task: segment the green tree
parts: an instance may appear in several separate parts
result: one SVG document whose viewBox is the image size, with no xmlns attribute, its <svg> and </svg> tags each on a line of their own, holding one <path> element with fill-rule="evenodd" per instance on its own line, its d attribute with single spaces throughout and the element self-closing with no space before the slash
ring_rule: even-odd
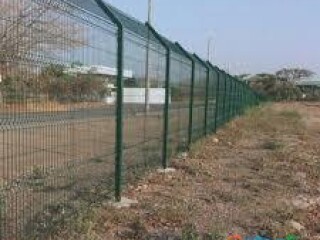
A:
<svg viewBox="0 0 320 240">
<path fill-rule="evenodd" d="M 302 79 L 303 78 L 309 77 L 314 75 L 315 73 L 311 71 L 306 69 L 296 68 L 285 68 L 280 70 L 275 73 L 276 77 L 283 79 L 284 79 L 287 81 L 291 82 Z"/>
<path fill-rule="evenodd" d="M 273 74 L 263 73 L 256 75 L 250 79 L 250 86 L 259 94 L 269 99 L 278 101 L 285 100 L 297 100 L 301 98 L 302 94 L 299 88 L 295 86 L 292 82 L 287 81 L 285 80 L 287 79 L 281 78 Z"/>
</svg>

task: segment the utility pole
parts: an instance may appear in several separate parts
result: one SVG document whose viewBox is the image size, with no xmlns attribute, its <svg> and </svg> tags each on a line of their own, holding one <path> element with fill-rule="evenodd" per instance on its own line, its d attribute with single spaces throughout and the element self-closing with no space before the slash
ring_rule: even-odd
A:
<svg viewBox="0 0 320 240">
<path fill-rule="evenodd" d="M 150 106 L 150 101 L 149 97 L 150 93 L 150 81 L 149 74 L 150 50 L 150 31 L 148 30 L 147 48 L 146 51 L 146 67 L 145 86 L 145 108 L 146 112 L 149 112 Z M 153 11 L 152 4 L 152 0 L 148 0 L 148 23 L 151 27 L 152 25 L 152 9 Z"/>
<path fill-rule="evenodd" d="M 208 40 L 207 51 L 207 59 L 210 63 L 211 61 L 211 47 L 212 39 L 210 36 Z"/>
</svg>

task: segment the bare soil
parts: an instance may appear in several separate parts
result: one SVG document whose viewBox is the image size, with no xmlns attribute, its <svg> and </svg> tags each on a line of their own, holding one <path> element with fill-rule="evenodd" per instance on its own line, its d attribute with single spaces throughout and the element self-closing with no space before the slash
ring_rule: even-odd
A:
<svg viewBox="0 0 320 240">
<path fill-rule="evenodd" d="M 315 240 L 320 238 L 320 150 L 319 146 L 320 132 L 320 104 L 312 103 L 279 103 L 264 106 L 251 110 L 244 116 L 233 121 L 220 130 L 217 134 L 195 144 L 188 155 L 173 160 L 172 165 L 178 171 L 169 174 L 151 173 L 135 185 L 128 187 L 123 196 L 138 200 L 139 204 L 128 209 L 115 209 L 107 205 L 93 211 L 92 215 L 75 219 L 72 230 L 61 231 L 57 239 L 171 239 L 216 239 L 225 239 L 230 232 L 245 235 L 255 234 L 262 230 L 273 237 L 283 237 L 290 232 L 300 235 L 302 239 Z"/>
<path fill-rule="evenodd" d="M 1 188 L 0 197 L 0 221 L 0 238 L 13 239 L 24 234 L 24 229 L 31 230 L 38 229 L 30 234 L 34 237 L 36 233 L 46 231 L 52 218 L 64 218 L 67 211 L 65 206 L 74 205 L 79 205 L 78 202 L 93 203 L 98 199 L 106 196 L 113 192 L 114 183 L 115 119 L 114 115 L 98 118 L 92 118 L 30 124 L 26 124 L 13 128 L 7 127 L 0 129 L 0 184 Z M 137 172 L 153 165 L 161 166 L 163 111 L 158 112 L 152 112 L 146 116 L 142 114 L 130 114 L 124 118 L 124 161 L 123 172 L 124 183 L 141 174 Z M 181 129 L 186 129 L 187 119 L 183 110 L 172 111 L 170 126 L 171 140 L 178 144 L 182 134 Z M 54 214 L 50 209 L 54 208 Z M 77 198 L 77 203 L 73 200 Z"/>
</svg>

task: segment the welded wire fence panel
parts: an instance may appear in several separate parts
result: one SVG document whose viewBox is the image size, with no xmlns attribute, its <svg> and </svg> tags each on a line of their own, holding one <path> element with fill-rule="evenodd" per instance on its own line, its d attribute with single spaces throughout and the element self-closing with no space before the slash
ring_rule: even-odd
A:
<svg viewBox="0 0 320 240">
<path fill-rule="evenodd" d="M 232 83 L 230 79 L 229 75 L 226 75 L 226 96 L 225 107 L 226 115 L 225 122 L 229 121 L 231 117 L 231 109 L 232 101 L 231 103 L 232 93 Z"/>
<path fill-rule="evenodd" d="M 207 71 L 205 67 L 199 62 L 197 60 L 195 67 L 194 93 L 193 97 L 194 99 L 192 109 L 193 120 L 192 131 L 192 141 L 195 141 L 202 137 L 205 133 L 205 113 L 206 91 L 206 85 Z"/>
<path fill-rule="evenodd" d="M 130 32 L 125 32 L 124 47 L 124 68 L 133 73 L 132 78 L 128 79 L 124 77 L 124 102 L 123 141 L 124 145 L 123 160 L 123 175 L 125 182 L 129 182 L 134 178 L 140 175 L 142 171 L 152 166 L 161 166 L 162 155 L 164 110 L 165 92 L 164 88 L 165 84 L 165 49 L 158 43 L 149 39 L 144 39 Z"/>
<path fill-rule="evenodd" d="M 236 81 L 231 77 L 230 79 L 232 88 L 231 95 L 231 117 L 232 119 L 235 115 L 236 105 L 236 93 L 237 95 L 236 86 Z"/>
<path fill-rule="evenodd" d="M 221 111 L 222 113 L 223 107 L 223 100 L 222 91 L 223 81 L 221 72 L 217 69 L 214 69 L 214 73 L 216 76 L 217 81 L 216 88 L 216 102 L 215 106 L 216 110 L 215 117 L 215 131 L 221 126 L 222 118 Z"/>
<path fill-rule="evenodd" d="M 112 88 L 116 56 L 114 52 L 116 41 L 114 28 L 93 1 L 87 1 L 86 6 L 96 10 L 96 14 L 90 13 L 71 1 L 1 0 L 1 24 L 0 33 L 2 37 L 0 47 L 1 94 L 3 98 L 1 105 L 1 145 L 0 149 L 2 190 L 1 195 L 1 239 L 27 238 L 41 235 L 73 212 L 77 203 L 86 204 L 95 201 L 104 190 L 112 191 L 114 143 L 114 116 L 115 102 L 109 103 L 108 99 L 112 94 Z"/>
<path fill-rule="evenodd" d="M 171 63 L 170 82 L 170 93 L 169 116 L 169 142 L 168 146 L 169 156 L 173 156 L 179 152 L 185 151 L 188 146 L 188 138 L 189 116 L 190 112 L 189 109 L 190 105 L 191 83 L 191 78 L 192 72 L 191 61 L 185 57 L 176 53 L 172 53 L 170 63 Z"/>
<path fill-rule="evenodd" d="M 1 180 L 0 205 L 0 239 L 45 239 L 60 226 L 67 227 L 68 219 L 93 205 L 111 198 L 114 193 L 118 201 L 121 196 L 121 183 L 131 184 L 133 180 L 142 176 L 143 172 L 151 167 L 168 166 L 170 158 L 189 148 L 189 144 L 214 131 L 236 115 L 257 103 L 258 98 L 248 86 L 238 82 L 229 75 L 205 63 L 199 58 L 161 36 L 151 32 L 149 27 L 100 0 L 0 0 L 0 176 Z"/>
<path fill-rule="evenodd" d="M 209 80 L 207 88 L 208 88 L 208 94 L 207 99 L 208 103 L 207 114 L 207 132 L 210 133 L 214 131 L 215 131 L 215 127 L 217 102 L 217 92 L 218 78 L 217 73 L 210 68 L 209 73 Z"/>
<path fill-rule="evenodd" d="M 222 88 L 221 92 L 222 98 L 222 103 L 221 120 L 221 125 L 222 125 L 227 121 L 228 113 L 228 102 L 229 94 L 228 81 L 227 76 L 224 72 L 222 75 Z"/>
</svg>

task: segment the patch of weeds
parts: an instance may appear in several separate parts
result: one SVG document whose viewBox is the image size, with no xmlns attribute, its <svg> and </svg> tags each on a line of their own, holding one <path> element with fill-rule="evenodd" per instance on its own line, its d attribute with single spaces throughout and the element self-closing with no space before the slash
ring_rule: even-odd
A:
<svg viewBox="0 0 320 240">
<path fill-rule="evenodd" d="M 133 222 L 128 225 L 131 231 L 129 232 L 127 232 L 129 236 L 125 236 L 128 237 L 125 239 L 135 239 L 140 240 L 146 238 L 144 237 L 148 235 L 148 232 L 146 228 L 140 218 L 137 217 Z"/>
<path fill-rule="evenodd" d="M 182 230 L 182 240 L 200 240 L 200 236 L 197 231 L 194 225 L 193 224 L 189 224 L 185 226 Z"/>
<path fill-rule="evenodd" d="M 262 144 L 262 148 L 268 150 L 277 150 L 283 148 L 283 143 L 280 142 L 276 140 L 267 140 Z"/>
<path fill-rule="evenodd" d="M 4 216 L 6 212 L 6 206 L 5 195 L 3 191 L 3 189 L 1 189 L 0 192 L 0 225 L 1 227 L 4 221 L 5 221 Z M 3 239 L 3 234 L 1 230 L 0 231 L 0 239 Z"/>
<path fill-rule="evenodd" d="M 224 240 L 225 238 L 225 236 L 219 233 L 215 232 L 211 232 L 211 233 L 204 234 L 203 239 L 206 240 Z"/>
<path fill-rule="evenodd" d="M 182 235 L 181 240 L 223 240 L 225 239 L 224 235 L 221 234 L 217 232 L 204 233 L 200 233 L 198 232 L 193 224 L 189 224 L 182 228 Z"/>
<path fill-rule="evenodd" d="M 39 166 L 35 166 L 32 171 L 32 173 L 31 178 L 37 180 L 46 178 L 45 177 L 45 173 L 43 169 L 44 168 L 42 168 Z"/>
<path fill-rule="evenodd" d="M 44 186 L 45 182 L 46 174 L 44 170 L 39 166 L 35 166 L 32 171 L 29 177 L 27 178 L 26 183 L 29 187 L 37 188 L 42 187 Z"/>
<path fill-rule="evenodd" d="M 275 207 L 276 208 L 271 209 L 267 212 L 266 213 L 269 218 L 284 224 L 286 222 L 289 220 L 293 219 L 294 215 L 294 211 L 293 207 L 289 206 L 285 204 L 280 204 Z"/>
<path fill-rule="evenodd" d="M 300 113 L 296 112 L 298 111 L 292 110 L 284 110 L 280 112 L 279 115 L 286 118 L 290 119 L 294 119 L 298 120 L 302 118 L 301 117 Z"/>
<path fill-rule="evenodd" d="M 143 144 L 143 146 L 141 148 L 142 152 L 159 152 L 159 146 L 157 142 L 157 144 L 151 143 L 145 143 L 147 144 Z"/>
<path fill-rule="evenodd" d="M 189 155 L 192 159 L 194 157 L 202 151 L 199 151 L 203 148 L 204 144 L 204 140 L 199 140 L 197 141 L 190 146 Z"/>
<path fill-rule="evenodd" d="M 111 189 L 112 184 L 107 179 L 104 181 L 98 182 L 94 185 L 88 186 L 79 186 L 74 189 L 74 199 L 78 201 L 83 202 L 89 205 L 94 204 L 94 205 L 105 201 L 106 200 L 110 200 L 111 196 L 110 197 L 110 193 L 112 193 L 112 187 Z"/>
<path fill-rule="evenodd" d="M 126 211 L 118 211 L 112 208 L 112 211 L 108 210 L 113 213 L 111 217 L 110 215 L 110 221 L 115 224 L 119 224 L 123 222 L 130 222 L 134 221 L 134 217 L 130 212 Z"/>
<path fill-rule="evenodd" d="M 170 223 L 173 225 L 180 225 L 184 223 L 188 218 L 192 208 L 191 206 L 189 207 L 184 201 L 180 200 L 172 200 L 172 202 L 162 208 L 158 209 L 157 214 L 156 212 L 158 219 L 162 222 L 166 223 Z"/>
<path fill-rule="evenodd" d="M 161 160 L 160 156 L 158 152 L 151 152 L 151 154 L 150 152 L 146 158 L 145 167 L 146 168 L 147 168 L 151 169 L 155 167 L 161 163 Z"/>
<path fill-rule="evenodd" d="M 85 214 L 78 214 L 78 216 L 74 218 L 74 219 L 71 223 L 71 230 L 75 231 L 78 234 L 83 234 L 89 237 L 93 231 L 97 217 L 97 215 L 95 211 L 93 210 L 87 210 L 89 211 Z"/>
<path fill-rule="evenodd" d="M 177 152 L 180 153 L 185 152 L 189 149 L 187 147 L 187 143 L 183 138 L 183 142 L 181 144 L 180 142 L 176 149 Z"/>
<path fill-rule="evenodd" d="M 76 185 L 76 181 L 74 180 L 70 181 L 72 182 L 68 182 L 64 184 L 59 186 L 58 184 L 58 186 L 54 185 L 48 185 L 43 187 L 43 189 L 41 189 L 41 191 L 46 192 L 57 192 L 61 191 L 72 190 L 72 188 Z"/>
<path fill-rule="evenodd" d="M 95 163 L 103 163 L 103 160 L 100 158 L 92 158 L 91 161 Z"/>
<path fill-rule="evenodd" d="M 77 212 L 75 208 L 69 204 L 63 203 L 57 203 L 59 204 L 49 205 L 44 212 L 39 213 L 34 216 L 33 221 L 30 221 L 25 227 L 25 235 L 31 239 L 45 239 L 52 234 L 57 232 L 62 226 L 68 226 L 68 219 L 71 219 L 71 216 L 75 216 Z"/>
<path fill-rule="evenodd" d="M 95 158 L 91 159 L 92 162 L 97 163 L 103 163 L 104 162 L 103 159 L 99 158 Z"/>
<path fill-rule="evenodd" d="M 234 202 L 235 200 L 235 194 L 232 192 L 231 191 L 217 190 L 215 193 L 216 198 L 223 202 L 227 203 L 230 202 Z"/>
<path fill-rule="evenodd" d="M 176 162 L 175 161 L 172 165 L 175 169 L 184 171 L 187 175 L 195 177 L 196 176 L 199 174 L 198 169 L 197 169 L 192 166 L 187 165 L 183 164 L 180 164 Z"/>
</svg>

